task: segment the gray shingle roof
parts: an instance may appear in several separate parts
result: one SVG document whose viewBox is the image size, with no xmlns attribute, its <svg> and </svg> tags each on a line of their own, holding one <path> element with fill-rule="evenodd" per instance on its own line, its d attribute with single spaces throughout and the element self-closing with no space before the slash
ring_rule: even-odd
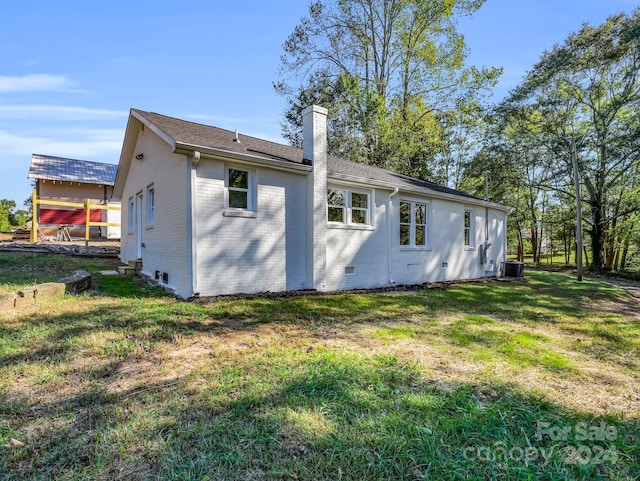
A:
<svg viewBox="0 0 640 481">
<path fill-rule="evenodd" d="M 117 164 L 111 164 L 80 160 L 49 156 L 37 154 L 33 154 L 28 174 L 28 178 L 86 183 L 93 184 L 109 185 L 114 186 L 116 174 L 118 168 Z"/>
<path fill-rule="evenodd" d="M 235 132 L 215 127 L 187 121 L 155 113 L 132 109 L 136 113 L 156 126 L 177 143 L 197 147 L 215 149 L 301 164 L 303 160 L 302 149 L 240 134 L 239 138 L 240 142 L 234 142 Z M 373 183 L 380 182 L 411 190 L 418 188 L 475 199 L 479 199 L 469 194 L 428 181 L 416 179 L 387 170 L 335 157 L 329 156 L 327 168 L 329 177 L 343 175 L 354 177 Z"/>
</svg>

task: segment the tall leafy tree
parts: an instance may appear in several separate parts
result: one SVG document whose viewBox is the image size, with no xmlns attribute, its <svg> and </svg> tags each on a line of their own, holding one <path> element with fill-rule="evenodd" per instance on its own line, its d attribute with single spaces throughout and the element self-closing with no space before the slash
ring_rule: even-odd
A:
<svg viewBox="0 0 640 481">
<path fill-rule="evenodd" d="M 640 9 L 628 16 L 623 14 L 610 17 L 605 23 L 597 27 L 587 25 L 545 54 L 503 104 L 504 111 L 512 113 L 523 109 L 537 112 L 536 129 L 543 133 L 544 156 L 550 169 L 550 174 L 544 184 L 549 188 L 569 194 L 574 144 L 587 208 L 592 263 L 596 268 L 611 267 L 614 256 L 605 254 L 608 247 L 615 243 L 616 228 L 622 220 L 640 210 L 640 205 L 624 201 L 639 184 L 638 167 L 640 156 Z"/>
<path fill-rule="evenodd" d="M 462 35 L 455 29 L 460 16 L 472 14 L 482 6 L 483 0 L 319 0 L 311 5 L 308 13 L 285 42 L 278 81 L 274 83 L 275 90 L 286 97 L 288 102 L 284 117 L 283 134 L 294 145 L 300 145 L 300 110 L 310 103 L 320 103 L 330 110 L 330 153 L 396 170 L 428 179 L 436 170 L 435 163 L 444 143 L 443 134 L 447 112 L 475 99 L 486 89 L 494 84 L 500 71 L 496 69 L 466 67 L 465 62 L 467 52 Z"/>
<path fill-rule="evenodd" d="M 0 232 L 5 232 L 10 231 L 13 225 L 14 215 L 14 210 L 16 207 L 16 202 L 12 200 L 6 199 L 0 199 Z"/>
</svg>

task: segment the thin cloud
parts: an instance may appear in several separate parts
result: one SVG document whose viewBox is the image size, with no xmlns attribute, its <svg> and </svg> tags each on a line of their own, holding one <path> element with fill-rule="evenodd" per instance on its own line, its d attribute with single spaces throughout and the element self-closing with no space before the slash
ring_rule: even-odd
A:
<svg viewBox="0 0 640 481">
<path fill-rule="evenodd" d="M 128 111 L 123 111 L 103 109 L 95 109 L 82 107 L 68 106 L 44 105 L 0 105 L 0 119 L 18 119 L 51 118 L 59 120 L 106 120 L 126 118 L 128 114 Z"/>
<path fill-rule="evenodd" d="M 0 93 L 35 91 L 78 91 L 73 89 L 74 83 L 71 79 L 63 75 L 37 74 L 22 76 L 0 76 Z"/>
<path fill-rule="evenodd" d="M 72 136 L 73 140 L 44 137 L 34 137 L 18 135 L 5 131 L 0 131 L 0 150 L 5 158 L 16 157 L 30 159 L 32 153 L 36 153 L 89 160 L 100 160 L 117 162 L 121 150 L 123 133 L 118 129 L 97 129 L 93 130 L 76 130 L 66 133 Z"/>
</svg>

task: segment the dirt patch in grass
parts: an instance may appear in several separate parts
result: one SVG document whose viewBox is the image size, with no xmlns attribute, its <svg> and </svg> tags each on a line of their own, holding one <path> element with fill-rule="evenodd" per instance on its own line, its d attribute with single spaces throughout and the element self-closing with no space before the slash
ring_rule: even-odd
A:
<svg viewBox="0 0 640 481">
<path fill-rule="evenodd" d="M 9 317 L 0 315 L 0 474 L 0 479 L 364 479 L 449 479 L 454 472 L 462 479 L 633 479 L 639 476 L 640 353 L 636 305 L 619 290 L 595 283 L 577 285 L 557 274 L 533 273 L 528 283 L 459 285 L 445 290 L 423 290 L 400 296 L 388 293 L 221 300 L 212 304 L 180 302 L 172 298 L 151 296 L 137 283 L 103 286 L 126 294 L 115 298 L 104 291 L 62 299 Z M 478 446 L 549 450 L 555 445 L 565 448 L 581 443 L 592 451 L 603 448 L 618 456 L 605 462 L 572 463 L 558 450 L 548 461 L 468 457 Z M 576 440 L 577 424 L 612 427 L 616 434 L 611 441 Z M 572 431 L 567 440 L 537 439 L 539 422 Z M 24 446 L 2 448 L 16 438 Z"/>
</svg>

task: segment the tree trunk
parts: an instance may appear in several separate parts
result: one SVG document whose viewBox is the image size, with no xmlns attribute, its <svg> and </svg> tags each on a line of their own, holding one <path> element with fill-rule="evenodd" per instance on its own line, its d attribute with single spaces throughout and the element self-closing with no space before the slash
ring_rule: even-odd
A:
<svg viewBox="0 0 640 481">
<path fill-rule="evenodd" d="M 538 232 L 537 227 L 534 222 L 530 230 L 531 239 L 531 243 L 533 258 L 533 263 L 537 265 L 539 263 L 538 252 Z"/>
<path fill-rule="evenodd" d="M 585 260 L 584 264 L 587 266 L 589 266 L 590 265 L 589 260 L 588 254 L 586 246 L 583 246 L 584 256 Z"/>
<path fill-rule="evenodd" d="M 517 236 L 518 240 L 517 255 L 517 261 L 522 262 L 524 261 L 524 245 L 521 226 L 517 223 Z"/>
<path fill-rule="evenodd" d="M 625 240 L 620 263 L 620 271 L 624 271 L 626 267 L 626 263 L 630 242 L 628 236 Z"/>
<path fill-rule="evenodd" d="M 592 260 L 591 266 L 595 269 L 598 270 L 602 269 L 604 263 L 603 254 L 605 229 L 604 220 L 601 203 L 599 202 L 595 202 L 591 204 L 591 209 L 593 221 L 593 225 L 590 231 L 591 242 Z"/>
<path fill-rule="evenodd" d="M 616 235 L 615 235 L 617 223 L 617 217 L 618 207 L 617 205 L 611 223 L 610 229 L 608 229 L 607 241 L 605 247 L 605 269 L 610 270 L 616 270 L 613 263 L 616 263 L 616 259 L 618 251 L 616 247 Z"/>
</svg>

